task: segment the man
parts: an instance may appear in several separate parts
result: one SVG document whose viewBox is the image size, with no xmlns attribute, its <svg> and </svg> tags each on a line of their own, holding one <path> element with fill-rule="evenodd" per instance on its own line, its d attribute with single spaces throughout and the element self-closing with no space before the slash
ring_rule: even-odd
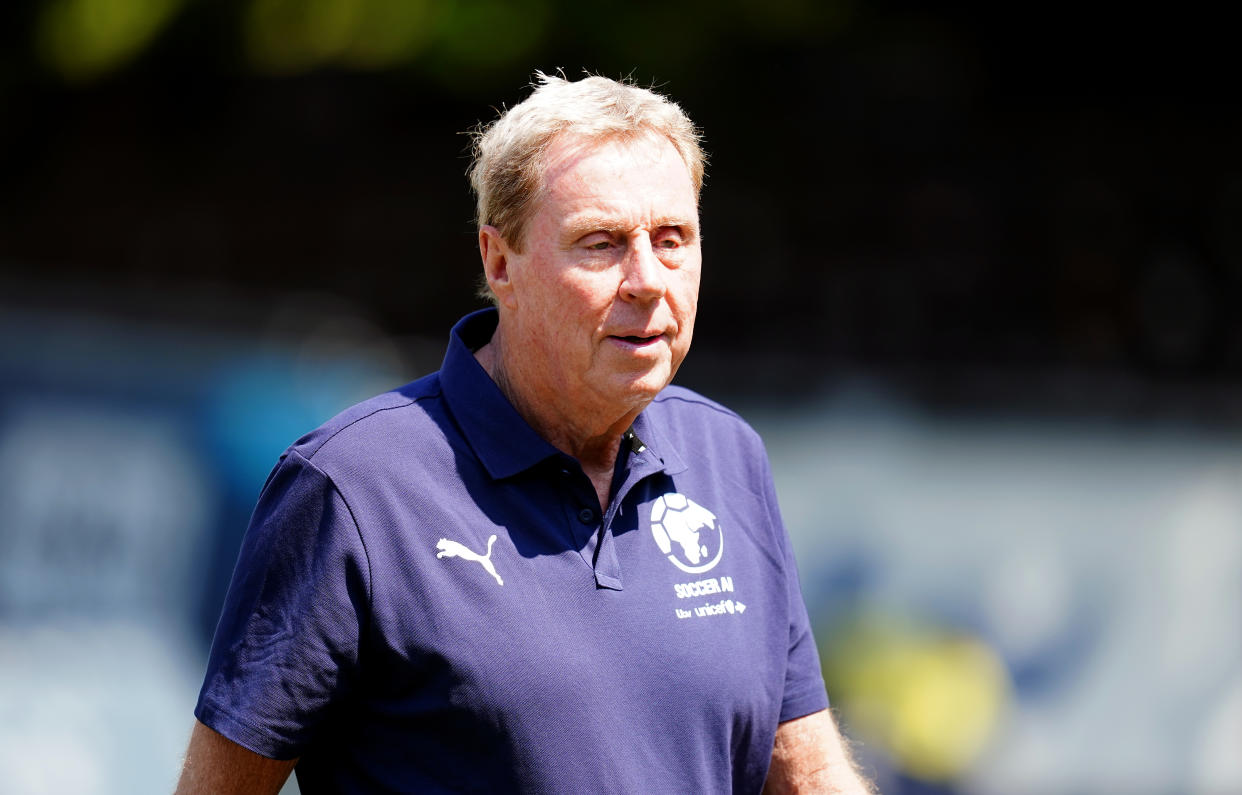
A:
<svg viewBox="0 0 1242 795">
<path fill-rule="evenodd" d="M 214 643 L 181 782 L 186 792 L 273 792 L 295 767 L 302 792 L 719 792 L 768 790 L 864 792 L 832 720 L 762 442 L 735 414 L 687 390 L 669 386 L 692 341 L 701 263 L 698 199 L 704 164 L 695 128 L 676 105 L 646 90 L 594 76 L 574 83 L 541 74 L 534 93 L 478 135 L 471 179 L 478 196 L 480 255 L 493 308 L 467 316 L 454 329 L 441 371 L 348 410 L 291 446 L 269 478 L 252 519 Z"/>
</svg>

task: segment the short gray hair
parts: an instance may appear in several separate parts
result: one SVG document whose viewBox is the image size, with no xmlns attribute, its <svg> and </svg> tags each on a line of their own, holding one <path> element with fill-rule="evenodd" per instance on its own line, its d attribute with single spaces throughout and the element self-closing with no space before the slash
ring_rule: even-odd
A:
<svg viewBox="0 0 1242 795">
<path fill-rule="evenodd" d="M 646 135 L 664 136 L 673 144 L 687 166 L 697 195 L 701 189 L 706 159 L 700 144 L 701 134 L 681 108 L 665 97 L 627 81 L 615 81 L 598 75 L 574 81 L 536 71 L 532 94 L 487 125 L 480 125 L 473 133 L 473 152 L 469 177 L 477 199 L 477 225 L 493 225 L 510 246 L 520 252 L 523 245 L 523 234 L 544 180 L 545 166 L 544 153 L 559 135 L 570 135 L 590 140 L 633 139 Z"/>
</svg>

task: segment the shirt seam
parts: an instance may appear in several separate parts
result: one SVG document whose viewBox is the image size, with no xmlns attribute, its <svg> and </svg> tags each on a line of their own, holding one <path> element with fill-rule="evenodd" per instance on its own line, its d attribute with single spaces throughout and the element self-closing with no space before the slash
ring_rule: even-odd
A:
<svg viewBox="0 0 1242 795">
<path fill-rule="evenodd" d="M 316 445 L 309 456 L 302 453 L 295 448 L 294 449 L 303 459 L 309 462 L 316 456 L 332 441 L 340 434 L 349 429 L 354 425 L 369 419 L 382 412 L 404 409 L 424 400 L 438 399 L 442 397 L 442 388 L 438 388 L 436 392 L 406 399 L 408 400 L 400 405 L 379 407 L 359 417 L 353 419 L 341 426 Z"/>
<path fill-rule="evenodd" d="M 361 530 L 354 510 L 345 496 L 331 475 L 318 466 L 299 451 L 293 449 L 292 453 L 301 459 L 316 472 L 321 475 L 346 507 L 367 564 L 367 624 L 365 634 L 369 634 L 373 621 L 374 608 L 373 595 L 374 574 L 372 561 L 364 535 Z M 359 627 L 359 656 L 361 656 L 361 648 L 364 627 Z"/>
<path fill-rule="evenodd" d="M 657 403 L 676 401 L 699 406 L 738 420 L 744 422 L 743 418 L 733 410 L 729 409 L 701 396 L 690 396 L 677 394 L 667 395 L 661 395 L 657 396 L 652 402 Z"/>
</svg>

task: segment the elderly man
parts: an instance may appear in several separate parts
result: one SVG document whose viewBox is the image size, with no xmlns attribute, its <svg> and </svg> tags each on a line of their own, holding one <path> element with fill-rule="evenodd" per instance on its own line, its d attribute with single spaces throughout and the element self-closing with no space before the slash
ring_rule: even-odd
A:
<svg viewBox="0 0 1242 795">
<path fill-rule="evenodd" d="M 575 82 L 540 75 L 533 94 L 478 134 L 471 178 L 478 197 L 480 255 L 493 308 L 468 315 L 454 328 L 441 371 L 350 409 L 291 446 L 268 479 L 248 531 L 213 647 L 181 783 L 184 792 L 272 792 L 295 767 L 302 792 L 630 792 L 863 791 L 830 714 L 787 535 L 781 523 L 766 456 L 757 435 L 736 415 L 689 390 L 668 386 L 691 345 L 700 276 L 701 234 L 697 207 L 704 166 L 696 129 L 676 105 L 647 90 L 594 76 Z"/>
</svg>

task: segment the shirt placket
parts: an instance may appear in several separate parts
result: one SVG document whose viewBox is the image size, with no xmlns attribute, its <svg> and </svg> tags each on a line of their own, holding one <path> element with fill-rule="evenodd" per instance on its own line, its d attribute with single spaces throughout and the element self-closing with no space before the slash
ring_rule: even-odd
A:
<svg viewBox="0 0 1242 795">
<path fill-rule="evenodd" d="M 569 491 L 568 499 L 564 502 L 567 523 L 585 562 L 592 568 L 597 587 L 612 590 L 622 590 L 622 572 L 611 530 L 614 519 L 625 510 L 627 497 L 638 483 L 663 469 L 663 462 L 631 432 L 627 432 L 622 450 L 629 456 L 623 478 L 603 516 L 599 514 L 595 493 L 588 480 L 575 463 L 572 469 L 567 466 L 563 467 L 561 476 Z"/>
</svg>

